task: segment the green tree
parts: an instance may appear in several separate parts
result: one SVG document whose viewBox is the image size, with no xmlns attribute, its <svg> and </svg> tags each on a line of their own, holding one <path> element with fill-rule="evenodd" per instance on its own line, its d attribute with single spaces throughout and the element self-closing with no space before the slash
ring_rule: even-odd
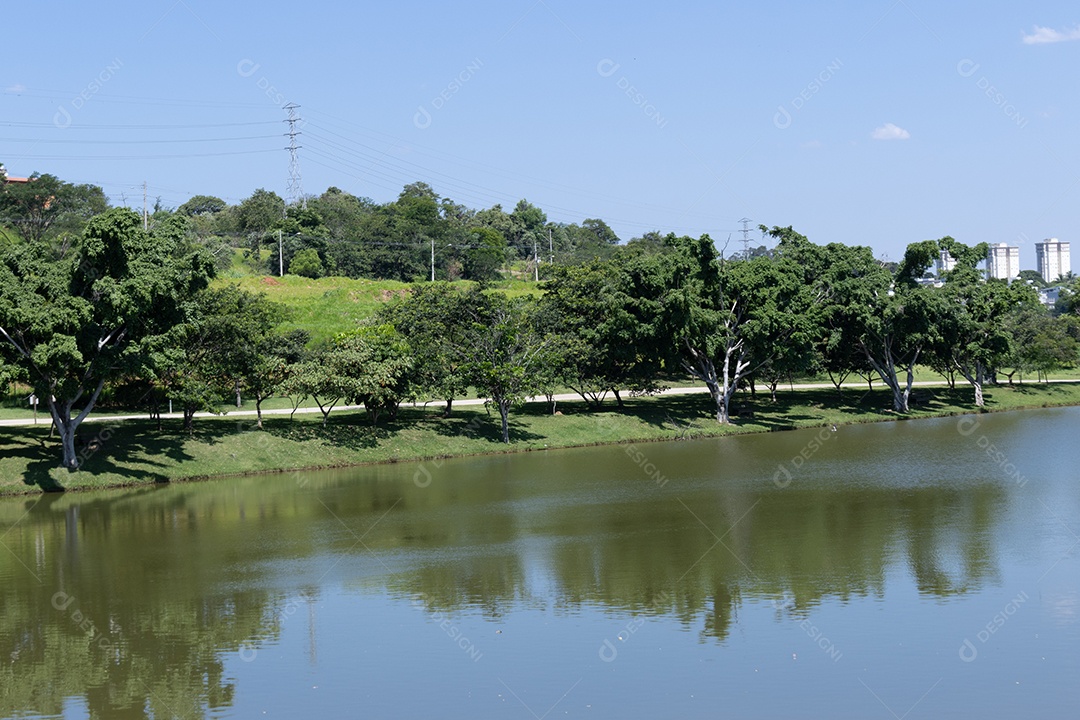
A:
<svg viewBox="0 0 1080 720">
<path fill-rule="evenodd" d="M 228 207 L 227 203 L 223 200 L 215 196 L 197 195 L 191 198 L 177 208 L 177 213 L 186 216 L 191 217 L 203 215 L 213 215 L 224 210 Z"/>
<path fill-rule="evenodd" d="M 308 206 L 319 214 L 326 229 L 326 255 L 328 263 L 332 263 L 338 274 L 350 277 L 358 277 L 364 275 L 367 270 L 365 266 L 365 248 L 362 241 L 364 236 L 365 222 L 379 207 L 370 199 L 356 197 L 335 187 L 330 187 L 320 196 L 309 201 Z"/>
<path fill-rule="evenodd" d="M 471 246 L 463 255 L 463 271 L 466 279 L 484 282 L 497 280 L 501 278 L 500 269 L 505 262 L 507 254 L 507 244 L 505 238 L 498 232 L 490 228 L 485 227 L 472 229 L 469 233 L 469 239 Z"/>
<path fill-rule="evenodd" d="M 183 320 L 183 303 L 208 284 L 213 271 L 210 260 L 200 251 L 188 252 L 172 238 L 151 236 L 142 229 L 141 218 L 129 209 L 112 209 L 90 220 L 79 243 L 60 255 L 38 240 L 8 250 L 0 259 L 0 336 L 40 397 L 46 403 L 61 437 L 63 467 L 74 471 L 78 466 L 74 433 L 94 407 L 106 382 L 136 365 L 139 345 L 148 337 L 168 332 Z"/>
<path fill-rule="evenodd" d="M 718 422 L 730 423 L 730 401 L 741 381 L 776 357 L 780 348 L 786 345 L 809 346 L 809 334 L 806 317 L 812 303 L 807 286 L 802 281 L 801 271 L 793 261 L 762 258 L 745 261 L 725 261 L 719 256 L 711 239 L 707 235 L 697 239 L 668 237 L 667 242 L 675 252 L 642 257 L 663 268 L 665 288 L 662 305 L 675 356 L 687 372 L 707 385 L 714 403 Z"/>
<path fill-rule="evenodd" d="M 465 340 L 462 321 L 467 311 L 467 296 L 449 283 L 438 281 L 434 283 L 419 283 L 412 286 L 408 295 L 399 301 L 385 305 L 379 310 L 378 319 L 394 326 L 408 341 L 413 364 L 413 382 L 419 392 L 447 401 L 444 416 L 450 417 L 454 399 L 464 394 L 469 386 L 465 371 Z"/>
<path fill-rule="evenodd" d="M 761 225 L 762 233 L 778 240 L 776 250 L 765 253 L 751 253 L 752 257 L 765 256 L 781 257 L 803 268 L 804 282 L 810 289 L 813 301 L 807 315 L 813 351 L 799 359 L 799 365 L 813 366 L 826 372 L 842 398 L 842 384 L 853 372 L 868 378 L 872 376 L 873 370 L 858 343 L 859 325 L 854 321 L 856 316 L 844 302 L 865 303 L 870 295 L 867 279 L 883 273 L 870 248 L 831 243 L 823 246 L 815 245 L 790 227 L 769 229 Z"/>
<path fill-rule="evenodd" d="M 539 378 L 535 371 L 546 363 L 545 351 L 549 348 L 548 339 L 541 335 L 532 317 L 535 310 L 535 301 L 530 298 L 511 299 L 501 294 L 486 294 L 474 289 L 468 296 L 465 311 L 462 344 L 459 349 L 463 362 L 463 373 L 481 397 L 488 398 L 500 414 L 502 442 L 510 443 L 508 420 L 510 409 L 538 390 Z"/>
<path fill-rule="evenodd" d="M 1038 289 L 1044 289 L 1050 285 L 1044 280 L 1039 272 L 1034 270 L 1021 270 L 1018 275 L 1019 280 L 1032 286 Z"/>
<path fill-rule="evenodd" d="M 365 389 L 361 381 L 362 364 L 365 358 L 355 345 L 348 343 L 335 343 L 319 349 L 289 369 L 284 391 L 301 399 L 310 397 L 315 401 L 322 415 L 322 426 L 326 426 L 332 409 L 343 399 L 359 397 Z"/>
<path fill-rule="evenodd" d="M 168 397 L 181 407 L 185 431 L 192 432 L 194 413 L 202 411 L 214 411 L 229 393 L 235 392 L 239 407 L 241 389 L 261 366 L 260 352 L 270 343 L 274 327 L 284 318 L 285 308 L 266 299 L 264 295 L 251 293 L 231 285 L 204 291 L 185 307 L 185 320 L 164 334 L 150 339 L 145 348 L 149 361 L 146 371 Z M 259 424 L 261 428 L 261 403 L 269 389 L 265 384 L 256 383 Z"/>
<path fill-rule="evenodd" d="M 506 236 L 511 249 L 519 258 L 532 258 L 534 254 L 534 248 L 545 247 L 547 238 L 545 227 L 547 220 L 546 214 L 538 207 L 523 199 L 518 202 L 510 216 L 510 234 Z"/>
<path fill-rule="evenodd" d="M 622 406 L 621 389 L 648 391 L 654 389 L 659 366 L 651 324 L 642 322 L 633 310 L 633 301 L 627 290 L 631 281 L 626 269 L 611 261 L 596 260 L 579 266 L 556 266 L 551 269 L 551 279 L 545 284 L 540 306 L 547 329 L 559 354 L 559 368 L 562 380 L 591 406 L 598 408 L 607 392 L 614 393 L 618 404 Z"/>
<path fill-rule="evenodd" d="M 101 187 L 91 185 L 74 185 L 49 174 L 40 175 L 36 173 L 31 175 L 28 183 L 0 183 L 0 217 L 27 243 L 63 234 L 76 236 L 81 233 L 86 222 L 95 215 L 104 212 L 108 207 L 108 202 Z"/>
<path fill-rule="evenodd" d="M 317 250 L 311 248 L 307 248 L 296 253 L 288 265 L 288 272 L 291 274 L 309 278 L 318 278 L 322 276 L 324 269 Z"/>
<path fill-rule="evenodd" d="M 549 231 L 553 231 L 554 243 L 555 261 L 564 264 L 575 264 L 599 258 L 611 257 L 620 241 L 614 231 L 602 219 L 590 218 L 584 220 L 580 225 L 572 224 L 568 226 L 549 226 Z M 545 255 L 547 244 L 543 242 L 541 256 Z"/>
<path fill-rule="evenodd" d="M 269 327 L 271 322 L 276 323 L 277 319 L 271 313 L 278 314 L 272 310 L 263 315 L 257 326 L 258 332 L 253 335 L 240 376 L 242 384 L 256 402 L 257 424 L 259 429 L 263 429 L 261 407 L 264 401 L 284 389 L 292 371 L 302 360 L 309 337 L 307 331 L 298 329 L 283 333 L 276 332 Z"/>
<path fill-rule="evenodd" d="M 1011 385 L 1013 373 L 1036 372 L 1037 380 L 1043 378 L 1056 369 L 1076 367 L 1080 345 L 1080 321 L 1074 316 L 1060 316 L 1056 318 L 1027 306 L 1012 316 L 1017 319 L 1008 326 L 1012 333 L 1013 350 L 1008 359 L 1014 370 L 1008 376 Z"/>
<path fill-rule="evenodd" d="M 335 342 L 336 346 L 347 350 L 356 361 L 351 374 L 355 381 L 350 399 L 354 402 L 363 404 L 373 425 L 377 424 L 381 414 L 386 411 L 392 418 L 396 418 L 400 403 L 412 393 L 412 381 L 413 359 L 408 342 L 391 324 L 365 326 L 338 337 Z"/>
<path fill-rule="evenodd" d="M 236 228 L 247 240 L 247 256 L 254 267 L 259 267 L 261 263 L 260 255 L 264 244 L 272 241 L 275 246 L 277 239 L 276 230 L 285 214 L 285 201 L 274 192 L 259 188 L 236 207 Z"/>
<path fill-rule="evenodd" d="M 903 261 L 898 265 L 895 276 L 883 265 L 863 269 L 865 274 L 841 286 L 830 301 L 837 306 L 832 310 L 834 321 L 851 329 L 850 335 L 874 372 L 891 391 L 894 411 L 908 413 L 915 366 L 930 353 L 938 339 L 937 317 L 941 310 L 940 295 L 916 282 L 938 255 L 938 245 L 935 240 L 909 245 Z"/>
<path fill-rule="evenodd" d="M 285 215 L 285 201 L 274 192 L 259 188 L 253 192 L 251 196 L 242 201 L 238 207 L 238 218 L 240 231 L 252 235 L 262 235 L 275 228 L 277 224 Z"/>
</svg>

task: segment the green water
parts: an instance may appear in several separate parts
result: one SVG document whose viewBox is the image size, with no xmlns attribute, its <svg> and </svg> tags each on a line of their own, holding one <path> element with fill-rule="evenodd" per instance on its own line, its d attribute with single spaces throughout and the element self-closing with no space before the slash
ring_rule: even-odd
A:
<svg viewBox="0 0 1080 720">
<path fill-rule="evenodd" d="M 404 718 L 665 717 L 991 718 L 1075 716 L 1080 692 L 1080 486 L 1075 437 L 1080 408 L 921 421 L 712 440 L 609 447 L 242 479 L 109 493 L 38 497 L 0 502 L 0 716 L 85 718 L 398 717 Z"/>
</svg>

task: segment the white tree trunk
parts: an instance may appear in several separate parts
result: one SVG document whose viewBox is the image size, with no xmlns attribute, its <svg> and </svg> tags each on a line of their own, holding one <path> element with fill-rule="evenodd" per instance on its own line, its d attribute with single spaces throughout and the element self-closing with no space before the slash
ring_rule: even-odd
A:
<svg viewBox="0 0 1080 720">
<path fill-rule="evenodd" d="M 61 466 L 71 472 L 76 471 L 79 466 L 79 460 L 75 450 L 75 440 L 77 429 L 93 408 L 104 385 L 104 380 L 101 380 L 83 409 L 72 419 L 71 414 L 72 407 L 82 394 L 81 392 L 72 399 L 62 400 L 49 396 L 48 405 L 54 424 L 60 436 L 62 448 L 62 462 Z"/>
</svg>

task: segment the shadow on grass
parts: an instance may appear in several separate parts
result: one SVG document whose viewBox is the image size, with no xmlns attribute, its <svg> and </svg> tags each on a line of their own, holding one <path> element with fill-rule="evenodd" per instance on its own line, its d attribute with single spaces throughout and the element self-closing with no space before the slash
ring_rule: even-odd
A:
<svg viewBox="0 0 1080 720">
<path fill-rule="evenodd" d="M 300 443 L 315 441 L 356 451 L 375 448 L 381 440 L 389 438 L 395 431 L 390 423 L 382 422 L 377 426 L 372 426 L 366 413 L 360 412 L 332 414 L 324 426 L 321 416 L 308 416 L 303 419 L 290 420 L 287 416 L 264 416 L 262 431 L 278 438 Z M 253 419 L 251 422 L 227 423 L 234 433 L 257 429 Z M 204 442 L 213 442 L 207 429 L 197 436 Z"/>
<path fill-rule="evenodd" d="M 62 455 L 60 441 L 55 435 L 50 438 L 48 426 L 22 428 L 0 437 L 0 452 L 9 471 L 19 476 L 23 485 L 38 488 L 44 492 L 60 492 L 69 486 L 92 487 L 96 485 L 115 484 L 117 477 L 130 478 L 133 483 L 151 481 L 157 483 L 168 482 L 162 468 L 190 459 L 183 449 L 183 438 L 164 433 L 157 433 L 153 425 L 147 422 L 129 421 L 115 424 L 96 422 L 83 424 L 77 433 L 76 452 L 81 465 L 77 471 L 69 472 L 60 467 Z"/>
<path fill-rule="evenodd" d="M 458 437 L 476 440 L 481 440 L 502 445 L 501 421 L 497 412 L 488 413 L 483 407 L 472 405 L 455 410 L 449 417 L 444 417 L 441 413 L 416 409 L 403 410 L 399 418 L 399 427 L 417 426 L 445 437 Z M 516 418 L 533 417 L 547 414 L 543 405 L 537 404 L 512 409 L 508 418 L 508 427 L 511 444 L 518 441 L 539 440 L 545 437 L 526 429 L 527 425 Z"/>
</svg>

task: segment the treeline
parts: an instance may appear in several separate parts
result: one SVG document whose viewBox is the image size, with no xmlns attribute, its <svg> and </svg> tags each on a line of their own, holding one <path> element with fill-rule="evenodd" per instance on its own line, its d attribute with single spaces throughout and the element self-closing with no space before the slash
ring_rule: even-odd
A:
<svg viewBox="0 0 1080 720">
<path fill-rule="evenodd" d="M 621 241 L 604 220 L 593 218 L 570 224 L 549 221 L 543 210 L 522 198 L 509 213 L 499 204 L 478 211 L 438 195 L 426 182 L 406 184 L 396 201 L 380 204 L 333 187 L 292 206 L 271 190 L 259 189 L 234 206 L 215 196 L 196 195 L 175 209 L 156 202 L 146 224 L 152 229 L 164 224 L 180 227 L 213 255 L 218 272 L 227 271 L 234 261 L 234 249 L 244 249 L 244 260 L 254 271 L 277 275 L 280 271 L 313 278 L 326 275 L 405 281 L 430 279 L 433 268 L 436 279 L 495 280 L 515 261 L 532 273 L 552 263 L 571 264 L 611 254 Z M 3 184 L 4 170 L 0 164 L 0 223 L 25 240 L 77 238 L 87 219 L 107 209 L 108 202 L 100 186 L 69 184 L 52 175 L 33 175 L 29 183 Z"/>
<path fill-rule="evenodd" d="M 430 279 L 433 270 L 436 279 L 485 281 L 499 279 L 511 263 L 518 262 L 531 273 L 536 271 L 535 263 L 550 264 L 553 258 L 564 264 L 610 255 L 621 240 L 601 219 L 586 219 L 580 224 L 551 223 L 541 209 L 523 199 L 508 213 L 499 204 L 478 211 L 439 196 L 429 185 L 420 182 L 406 185 L 396 200 L 381 205 L 334 188 L 290 207 L 274 192 L 259 189 L 236 206 L 212 196 L 195 196 L 174 211 L 187 222 L 189 230 L 218 257 L 218 270 L 227 270 L 233 256 L 228 248 L 243 247 L 246 261 L 255 269 L 270 274 L 286 273 L 314 278 L 326 275 L 406 281 Z M 154 220 L 170 212 L 158 209 Z"/>
<path fill-rule="evenodd" d="M 838 387 L 853 376 L 880 380 L 890 391 L 895 412 L 908 412 L 915 366 L 928 366 L 953 381 L 961 378 L 971 385 L 973 406 L 982 406 L 984 385 L 1028 373 L 1041 374 L 1077 363 L 1080 321 L 1073 310 L 1056 315 L 1042 308 L 1031 285 L 983 280 L 977 265 L 986 255 L 986 244 L 968 247 L 950 238 L 913 243 L 894 268 L 877 261 L 868 247 L 816 245 L 789 227 L 760 228 L 777 243 L 773 251 L 748 258 L 724 258 L 710 238 L 646 235 L 577 264 L 549 264 L 541 295 L 511 298 L 480 283 L 417 282 L 407 296 L 384 306 L 369 322 L 313 348 L 305 331 L 279 332 L 289 309 L 234 287 L 209 287 L 217 267 L 212 250 L 182 212 L 164 214 L 147 230 L 139 214 L 115 208 L 90 217 L 81 235 L 28 235 L 5 246 L 0 255 L 0 376 L 31 385 L 60 431 L 64 468 L 78 468 L 74 432 L 103 396 L 159 414 L 169 401 L 181 409 L 188 430 L 197 411 L 214 409 L 229 396 L 253 398 L 260 416 L 262 401 L 277 394 L 317 403 L 326 422 L 333 407 L 343 402 L 364 404 L 372 423 L 396 414 L 402 401 L 441 398 L 450 414 L 454 400 L 473 390 L 498 410 L 504 441 L 509 442 L 509 413 L 523 399 L 569 387 L 594 407 L 610 394 L 621 405 L 624 393 L 651 393 L 672 377 L 690 375 L 708 386 L 717 422 L 731 423 L 731 400 L 738 389 L 764 387 L 774 396 L 778 383 L 797 376 L 828 375 Z M 943 249 L 958 261 L 939 288 L 918 282 Z"/>
</svg>

